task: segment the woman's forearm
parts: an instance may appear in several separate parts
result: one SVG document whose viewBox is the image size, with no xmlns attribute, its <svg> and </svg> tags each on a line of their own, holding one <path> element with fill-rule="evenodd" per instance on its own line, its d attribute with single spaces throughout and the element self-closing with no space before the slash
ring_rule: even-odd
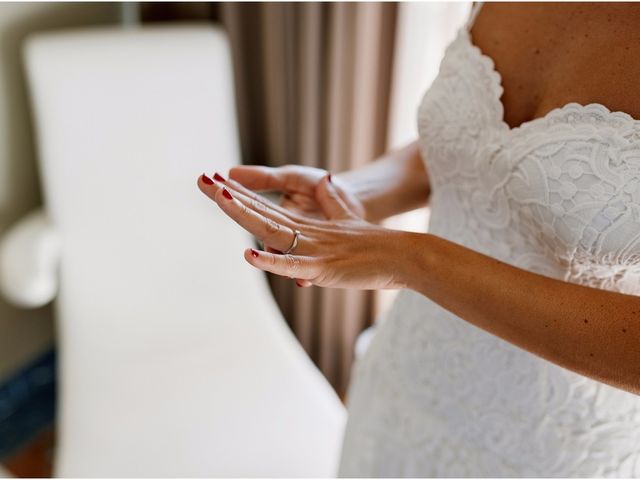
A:
<svg viewBox="0 0 640 480">
<path fill-rule="evenodd" d="M 640 297 L 591 288 L 550 278 L 520 269 L 432 235 L 408 234 L 411 253 L 403 264 L 408 287 L 426 296 L 463 319 L 518 346 L 566 368 L 611 385 L 640 394 Z"/>
<path fill-rule="evenodd" d="M 418 208 L 425 205 L 430 195 L 428 175 L 416 141 L 401 149 L 390 152 L 371 164 L 360 169 L 342 173 L 335 176 L 339 181 L 348 184 L 349 190 L 356 194 L 365 207 L 367 220 L 372 221 L 378 221 L 391 216 Z"/>
</svg>

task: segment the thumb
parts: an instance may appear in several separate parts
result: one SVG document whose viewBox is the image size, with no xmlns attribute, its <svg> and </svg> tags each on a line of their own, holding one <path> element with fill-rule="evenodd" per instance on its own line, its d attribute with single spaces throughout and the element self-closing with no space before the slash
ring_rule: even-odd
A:
<svg viewBox="0 0 640 480">
<path fill-rule="evenodd" d="M 319 183 L 316 188 L 315 195 L 317 201 L 327 218 L 332 219 L 346 219 L 357 218 L 341 198 L 336 188 L 331 181 L 331 174 L 327 174 Z"/>
<path fill-rule="evenodd" d="M 279 167 L 252 166 L 246 165 L 232 167 L 229 171 L 229 178 L 239 183 L 250 190 L 257 191 L 283 191 L 286 183 L 286 171 Z"/>
</svg>

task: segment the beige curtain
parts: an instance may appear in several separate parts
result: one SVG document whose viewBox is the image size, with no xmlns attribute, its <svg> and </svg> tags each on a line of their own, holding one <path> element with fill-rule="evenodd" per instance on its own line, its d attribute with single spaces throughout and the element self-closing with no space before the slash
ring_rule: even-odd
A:
<svg viewBox="0 0 640 480">
<path fill-rule="evenodd" d="M 385 151 L 396 7 L 393 3 L 267 3 L 261 4 L 223 3 L 218 13 L 228 32 L 234 54 L 240 129 L 244 162 L 268 165 L 300 164 L 325 168 L 335 173 L 363 165 Z M 340 394 L 346 393 L 353 356 L 353 347 L 357 335 L 372 322 L 372 293 L 318 288 L 300 289 L 289 279 L 271 278 L 274 294 L 285 316 L 304 347 Z"/>
<path fill-rule="evenodd" d="M 240 133 L 244 163 L 277 166 L 287 164 L 299 164 L 325 168 L 334 173 L 360 166 L 371 161 L 385 151 L 396 9 L 396 3 L 314 3 L 227 3 L 175 5 L 170 13 L 168 4 L 155 4 L 163 13 L 156 18 L 196 18 L 206 11 L 210 17 L 222 22 L 228 33 L 233 54 Z M 343 396 L 347 389 L 355 339 L 373 320 L 373 293 L 313 288 L 300 289 L 291 280 L 273 277 L 270 281 L 276 299 L 286 319 L 306 350 L 339 393 Z"/>
</svg>

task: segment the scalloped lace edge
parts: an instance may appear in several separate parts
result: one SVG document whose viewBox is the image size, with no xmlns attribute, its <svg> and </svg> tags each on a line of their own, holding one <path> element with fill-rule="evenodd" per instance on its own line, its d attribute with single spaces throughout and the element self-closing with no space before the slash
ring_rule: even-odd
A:
<svg viewBox="0 0 640 480">
<path fill-rule="evenodd" d="M 502 84 L 502 76 L 495 66 L 494 60 L 473 43 L 471 34 L 466 27 L 461 27 L 460 34 L 465 41 L 465 45 L 475 54 L 477 60 L 483 67 L 486 73 L 492 80 L 492 90 L 497 115 L 502 128 L 508 133 L 520 131 L 540 125 L 547 127 L 552 125 L 552 121 L 563 117 L 568 119 L 573 114 L 583 119 L 591 118 L 595 116 L 607 118 L 607 123 L 620 122 L 640 127 L 640 119 L 636 119 L 626 112 L 620 111 L 613 111 L 604 105 L 596 102 L 585 104 L 577 102 L 571 102 L 548 111 L 545 115 L 526 121 L 515 127 L 511 127 L 504 121 L 504 106 L 500 99 L 504 92 L 504 88 Z"/>
</svg>

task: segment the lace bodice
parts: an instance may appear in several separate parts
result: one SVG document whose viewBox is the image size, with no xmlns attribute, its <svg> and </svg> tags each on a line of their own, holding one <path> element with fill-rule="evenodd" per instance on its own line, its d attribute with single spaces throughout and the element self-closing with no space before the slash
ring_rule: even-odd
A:
<svg viewBox="0 0 640 480">
<path fill-rule="evenodd" d="M 402 291 L 363 359 L 355 367 L 349 407 L 350 413 L 342 460 L 341 476 L 640 476 L 640 397 L 569 371 L 514 346 L 466 322 L 412 291 Z M 423 98 L 418 116 L 421 147 L 432 181 L 430 232 L 524 269 L 574 283 L 640 295 L 640 121 L 597 104 L 583 106 L 572 103 L 512 129 L 503 120 L 501 79 L 491 59 L 474 46 L 467 29 L 462 29 L 445 54 L 438 77 Z"/>
<path fill-rule="evenodd" d="M 511 130 L 503 120 L 501 79 L 491 60 L 473 45 L 466 29 L 462 29 L 457 39 L 448 49 L 438 77 L 423 99 L 418 120 L 422 146 L 432 180 L 433 208 L 430 231 L 522 268 L 579 283 L 629 293 L 640 293 L 640 122 L 621 112 L 611 112 L 599 103 L 585 106 L 572 103 Z"/>
</svg>

